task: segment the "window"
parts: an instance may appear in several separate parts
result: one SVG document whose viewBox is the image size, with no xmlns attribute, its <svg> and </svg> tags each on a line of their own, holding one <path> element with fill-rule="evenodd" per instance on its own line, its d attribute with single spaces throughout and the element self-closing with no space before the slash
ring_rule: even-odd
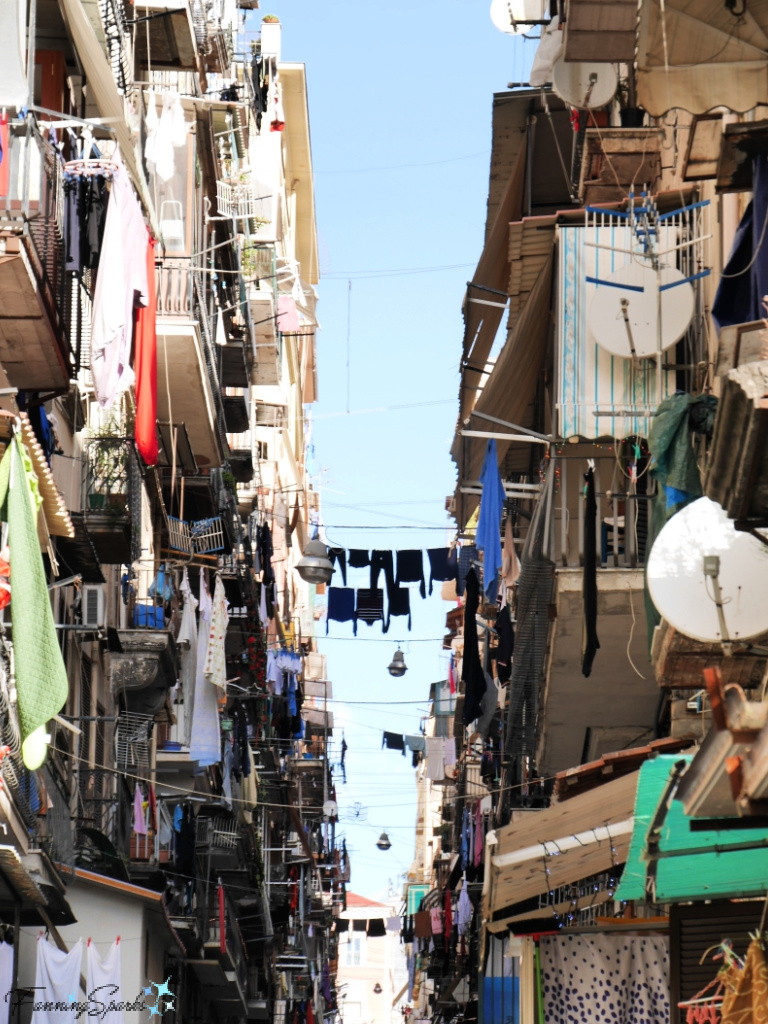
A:
<svg viewBox="0 0 768 1024">
<path fill-rule="evenodd" d="M 358 935 L 354 935 L 349 938 L 346 947 L 346 966 L 360 966 L 362 961 L 362 937 Z"/>
</svg>

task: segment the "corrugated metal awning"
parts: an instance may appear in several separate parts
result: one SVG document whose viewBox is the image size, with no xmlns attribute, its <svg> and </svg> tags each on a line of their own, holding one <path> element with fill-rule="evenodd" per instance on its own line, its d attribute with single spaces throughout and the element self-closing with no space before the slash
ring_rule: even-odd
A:
<svg viewBox="0 0 768 1024">
<path fill-rule="evenodd" d="M 669 779 L 675 765 L 680 761 L 691 762 L 691 756 L 659 756 L 643 765 L 640 774 L 634 811 L 635 823 L 629 853 L 616 898 L 620 900 L 646 899 L 648 875 L 654 878 L 652 899 L 658 903 L 764 895 L 768 887 L 768 828 L 695 828 L 679 800 L 673 800 L 661 826 L 660 857 L 654 861 L 648 859 L 648 833 L 666 792 Z"/>
</svg>

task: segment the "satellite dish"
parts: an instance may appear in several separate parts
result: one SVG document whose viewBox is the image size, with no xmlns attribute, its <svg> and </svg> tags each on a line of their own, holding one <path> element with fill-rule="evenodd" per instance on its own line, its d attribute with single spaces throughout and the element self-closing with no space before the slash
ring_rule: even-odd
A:
<svg viewBox="0 0 768 1024">
<path fill-rule="evenodd" d="M 526 31 L 533 26 L 526 24 L 517 24 L 520 22 L 527 23 L 547 20 L 543 0 L 492 0 L 490 11 L 491 20 L 497 29 L 506 34 L 513 34 Z"/>
<path fill-rule="evenodd" d="M 324 815 L 329 818 L 337 816 L 338 812 L 338 804 L 332 800 L 328 800 L 324 802 L 322 810 Z"/>
<path fill-rule="evenodd" d="M 604 277 L 605 285 L 597 284 L 588 312 L 588 328 L 597 343 L 613 355 L 625 358 L 636 356 L 643 359 L 652 356 L 659 350 L 659 290 L 656 270 L 646 263 L 633 262 Z M 681 272 L 673 267 L 662 267 L 659 273 L 662 285 L 683 282 L 661 291 L 661 349 L 665 350 L 679 340 L 688 328 L 694 313 L 694 291 Z"/>
<path fill-rule="evenodd" d="M 687 636 L 708 643 L 723 640 L 714 596 L 713 579 L 704 575 L 705 556 L 717 556 L 719 560 L 717 579 L 722 595 L 724 618 L 729 640 L 747 640 L 768 631 L 768 548 L 749 533 L 737 531 L 720 505 L 703 496 L 673 516 L 660 532 L 653 545 L 647 564 L 647 580 L 652 599 L 660 614 L 676 629 Z"/>
<path fill-rule="evenodd" d="M 614 98 L 618 85 L 618 77 L 613 65 L 608 63 L 568 62 L 561 56 L 554 63 L 552 75 L 552 84 L 555 93 L 572 107 L 579 109 L 596 109 L 606 106 Z"/>
</svg>

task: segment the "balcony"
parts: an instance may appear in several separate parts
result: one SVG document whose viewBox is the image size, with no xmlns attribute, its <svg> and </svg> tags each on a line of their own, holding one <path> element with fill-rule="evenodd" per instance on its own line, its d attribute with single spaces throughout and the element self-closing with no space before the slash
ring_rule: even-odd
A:
<svg viewBox="0 0 768 1024">
<path fill-rule="evenodd" d="M 164 259 L 157 269 L 158 420 L 185 425 L 196 463 L 202 467 L 221 466 L 226 452 L 226 428 L 212 336 L 212 327 L 207 310 L 206 291 L 200 274 L 188 259 Z"/>
<path fill-rule="evenodd" d="M 256 361 L 252 382 L 257 385 L 279 385 L 281 376 L 282 346 L 282 338 L 276 327 L 277 313 L 274 294 L 270 290 L 257 288 L 252 284 L 248 284 L 248 296 L 251 318 L 255 331 L 257 350 Z"/>
<path fill-rule="evenodd" d="M 205 997 L 217 1006 L 224 1016 L 241 1016 L 246 1013 L 247 989 L 247 959 L 234 908 L 228 894 L 224 891 L 224 898 L 221 902 L 218 887 L 210 885 L 208 901 L 203 904 L 203 939 L 204 959 L 189 960 L 188 964 L 193 969 Z"/>
<path fill-rule="evenodd" d="M 122 564 L 132 562 L 132 498 L 138 494 L 138 468 L 132 440 L 123 436 L 97 436 L 86 440 L 84 450 L 83 508 L 86 527 L 101 564 Z"/>
<path fill-rule="evenodd" d="M 0 361 L 11 385 L 22 389 L 60 392 L 68 388 L 73 363 L 67 320 L 70 297 L 70 283 L 64 276 L 63 184 L 59 159 L 33 126 L 12 122 L 9 126 L 9 145 L 2 161 L 8 173 L 0 176 L 0 223 L 0 293 L 4 296 L 0 314 Z"/>
<path fill-rule="evenodd" d="M 146 19 L 141 31 L 136 33 L 135 54 L 138 65 L 143 69 L 196 70 L 198 45 L 190 0 L 174 0 L 170 2 L 153 0 L 140 0 L 134 7 L 136 18 Z"/>
<path fill-rule="evenodd" d="M 114 697 L 123 699 L 129 712 L 155 716 L 165 704 L 168 690 L 175 685 L 178 675 L 178 661 L 176 644 L 170 632 L 164 628 L 150 628 L 125 629 L 117 630 L 122 652 L 111 651 L 108 655 L 109 677 Z"/>
</svg>

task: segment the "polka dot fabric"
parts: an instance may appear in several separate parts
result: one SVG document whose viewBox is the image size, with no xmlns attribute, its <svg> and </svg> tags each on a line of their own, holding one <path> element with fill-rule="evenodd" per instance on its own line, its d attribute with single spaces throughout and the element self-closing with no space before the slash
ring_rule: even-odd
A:
<svg viewBox="0 0 768 1024">
<path fill-rule="evenodd" d="M 633 937 L 625 934 L 609 935 L 561 935 L 542 938 L 540 942 L 543 998 L 546 1024 L 668 1024 L 670 1017 L 669 966 L 668 938 L 661 936 Z"/>
</svg>

